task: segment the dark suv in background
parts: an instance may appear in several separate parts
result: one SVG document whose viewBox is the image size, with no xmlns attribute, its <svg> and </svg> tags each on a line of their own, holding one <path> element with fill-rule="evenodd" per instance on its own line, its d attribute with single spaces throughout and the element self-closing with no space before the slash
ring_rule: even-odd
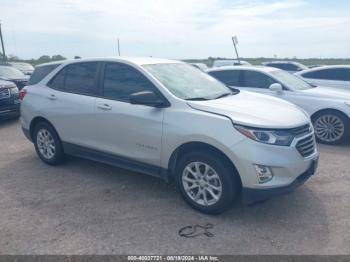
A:
<svg viewBox="0 0 350 262">
<path fill-rule="evenodd" d="M 20 115 L 20 108 L 19 91 L 15 84 L 11 82 L 0 80 L 0 119 L 18 118 Z"/>
<path fill-rule="evenodd" d="M 284 70 L 290 73 L 295 73 L 309 68 L 300 63 L 292 61 L 270 61 L 272 62 L 267 62 L 261 63 L 265 66 L 267 66 L 277 68 L 283 70 Z"/>
</svg>

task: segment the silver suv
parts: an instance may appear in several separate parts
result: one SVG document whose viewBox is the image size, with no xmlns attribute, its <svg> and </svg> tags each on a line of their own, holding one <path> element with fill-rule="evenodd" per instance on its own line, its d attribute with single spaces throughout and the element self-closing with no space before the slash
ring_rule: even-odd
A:
<svg viewBox="0 0 350 262">
<path fill-rule="evenodd" d="M 24 133 L 34 144 L 38 155 L 46 163 L 52 165 L 62 163 L 65 154 L 73 155 L 129 169 L 162 178 L 167 181 L 175 181 L 183 197 L 193 207 L 205 213 L 219 213 L 227 209 L 238 194 L 242 194 L 244 202 L 250 203 L 293 190 L 316 172 L 318 153 L 315 145 L 314 134 L 309 117 L 294 105 L 275 98 L 245 91 L 231 90 L 210 76 L 185 63 L 175 61 L 151 58 L 109 58 L 107 59 L 86 59 L 47 64 L 35 69 L 47 73 L 38 74 L 34 72 L 35 79 L 21 91 L 21 122 Z"/>
</svg>

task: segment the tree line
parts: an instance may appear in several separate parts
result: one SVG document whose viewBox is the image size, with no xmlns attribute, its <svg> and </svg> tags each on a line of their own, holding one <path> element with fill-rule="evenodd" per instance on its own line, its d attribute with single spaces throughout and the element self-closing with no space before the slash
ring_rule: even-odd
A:
<svg viewBox="0 0 350 262">
<path fill-rule="evenodd" d="M 36 59 L 32 58 L 33 59 L 22 59 L 14 55 L 9 55 L 6 57 L 6 61 L 15 62 L 25 62 L 33 65 L 34 66 L 39 64 L 51 62 L 56 61 L 65 60 L 68 59 L 61 55 L 53 55 L 51 56 L 47 55 L 43 55 Z M 1 52 L 0 53 L 0 58 L 3 59 L 3 56 Z"/>
</svg>

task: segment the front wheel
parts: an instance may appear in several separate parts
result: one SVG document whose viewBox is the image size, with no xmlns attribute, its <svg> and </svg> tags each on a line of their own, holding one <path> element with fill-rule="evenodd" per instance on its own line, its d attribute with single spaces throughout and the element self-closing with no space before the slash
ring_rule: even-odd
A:
<svg viewBox="0 0 350 262">
<path fill-rule="evenodd" d="M 177 185 L 180 190 L 182 195 L 186 202 L 194 208 L 204 213 L 213 214 L 217 214 L 222 212 L 229 208 L 236 196 L 238 192 L 240 184 L 237 175 L 230 165 L 214 154 L 195 152 L 187 154 L 181 158 L 177 166 Z"/>
<path fill-rule="evenodd" d="M 350 127 L 349 120 L 343 114 L 336 112 L 328 111 L 319 114 L 314 117 L 313 125 L 314 125 L 316 139 L 321 143 L 328 144 L 339 144 L 345 141 L 349 136 L 349 132 Z"/>
</svg>

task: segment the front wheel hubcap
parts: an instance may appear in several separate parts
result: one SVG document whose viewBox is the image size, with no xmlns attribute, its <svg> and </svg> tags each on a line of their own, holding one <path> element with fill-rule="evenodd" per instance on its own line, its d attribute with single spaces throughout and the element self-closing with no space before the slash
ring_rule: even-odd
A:
<svg viewBox="0 0 350 262">
<path fill-rule="evenodd" d="M 216 203 L 220 200 L 222 193 L 222 184 L 220 178 L 215 170 L 209 165 L 205 163 L 199 162 L 190 162 L 184 169 L 182 176 L 182 184 L 187 195 L 191 199 L 198 204 L 204 206 L 208 206 L 212 205 Z"/>
<path fill-rule="evenodd" d="M 40 129 L 37 134 L 37 145 L 40 153 L 44 158 L 49 159 L 53 158 L 55 154 L 55 143 L 53 138 L 51 134 L 48 130 L 44 129 Z"/>
<path fill-rule="evenodd" d="M 343 135 L 345 131 L 344 123 L 343 122 L 338 116 L 329 114 L 321 116 L 316 120 L 314 125 L 315 129 L 316 136 L 322 141 L 329 142 L 335 142 L 339 140 Z"/>
</svg>

